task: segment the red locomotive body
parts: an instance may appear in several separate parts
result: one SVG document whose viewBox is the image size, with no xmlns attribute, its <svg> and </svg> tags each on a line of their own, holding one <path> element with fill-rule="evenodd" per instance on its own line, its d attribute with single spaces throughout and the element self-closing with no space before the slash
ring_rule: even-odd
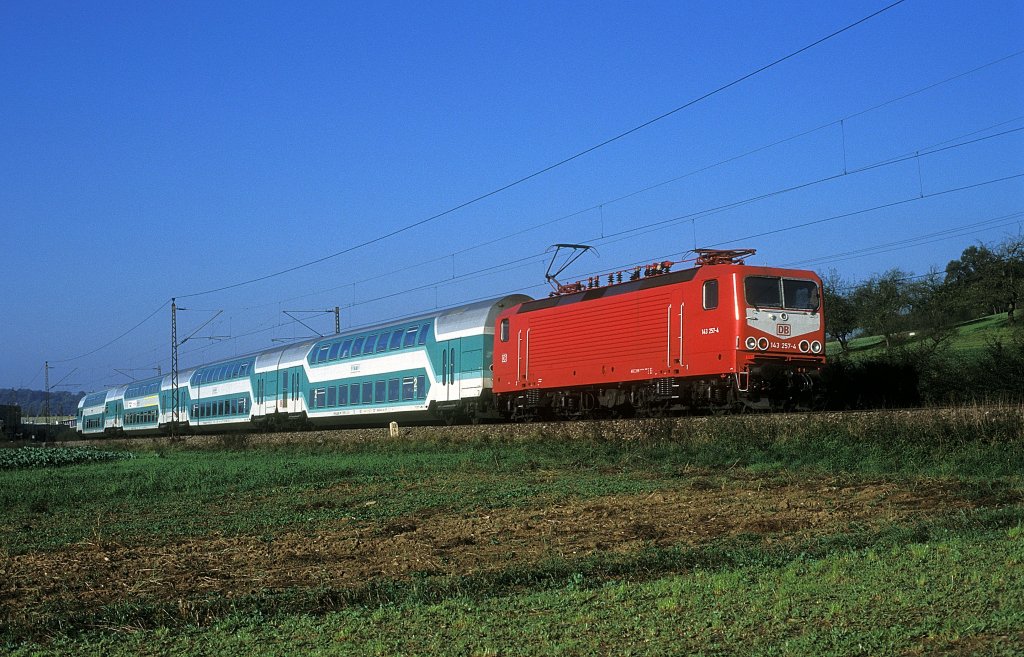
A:
<svg viewBox="0 0 1024 657">
<path fill-rule="evenodd" d="M 505 311 L 496 319 L 493 388 L 500 411 L 513 418 L 576 417 L 640 413 L 654 415 L 671 411 L 797 408 L 812 404 L 817 371 L 824 365 L 824 323 L 820 306 L 820 279 L 810 271 L 747 266 L 738 261 L 711 258 L 710 263 L 668 274 L 660 267 L 649 267 L 649 275 L 625 282 L 522 303 Z"/>
</svg>

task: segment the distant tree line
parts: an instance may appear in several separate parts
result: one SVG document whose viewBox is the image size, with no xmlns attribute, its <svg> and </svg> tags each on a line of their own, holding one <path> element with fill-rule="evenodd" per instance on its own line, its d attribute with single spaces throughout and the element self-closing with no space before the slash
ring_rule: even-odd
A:
<svg viewBox="0 0 1024 657">
<path fill-rule="evenodd" d="M 833 271 L 823 277 L 827 337 L 840 345 L 840 353 L 830 366 L 833 388 L 845 388 L 860 406 L 903 405 L 924 402 L 941 403 L 965 399 L 1021 397 L 1024 392 L 1024 330 L 1017 326 L 1016 310 L 1024 289 L 1024 237 L 1017 236 L 997 244 L 966 247 L 959 258 L 949 262 L 943 271 L 934 271 L 922 276 L 912 276 L 896 268 L 853 285 Z M 989 336 L 981 353 L 969 354 L 948 349 L 950 339 L 964 322 L 1004 312 L 1012 329 L 1008 337 Z M 884 347 L 882 355 L 872 354 L 870 359 L 856 358 L 850 341 L 857 336 L 879 336 Z"/>
<path fill-rule="evenodd" d="M 45 391 L 25 389 L 9 389 L 0 389 L 0 405 L 17 405 L 21 407 L 23 417 L 33 417 L 45 415 Z M 56 416 L 71 416 L 76 414 L 78 402 L 85 394 L 84 392 L 72 393 L 65 391 L 50 391 L 50 414 Z"/>
</svg>

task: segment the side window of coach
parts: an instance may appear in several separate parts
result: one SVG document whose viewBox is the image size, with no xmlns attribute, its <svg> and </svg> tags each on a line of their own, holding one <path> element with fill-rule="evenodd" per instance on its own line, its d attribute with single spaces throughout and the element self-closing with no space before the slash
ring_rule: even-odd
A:
<svg viewBox="0 0 1024 657">
<path fill-rule="evenodd" d="M 703 288 L 703 309 L 708 310 L 714 309 L 718 307 L 719 294 L 718 281 L 715 279 L 704 281 Z"/>
</svg>

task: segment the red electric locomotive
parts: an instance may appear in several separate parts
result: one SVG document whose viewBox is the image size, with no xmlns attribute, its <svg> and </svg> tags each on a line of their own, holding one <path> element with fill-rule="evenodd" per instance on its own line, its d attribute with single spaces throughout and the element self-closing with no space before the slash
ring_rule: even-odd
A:
<svg viewBox="0 0 1024 657">
<path fill-rule="evenodd" d="M 670 272 L 671 263 L 658 263 L 604 285 L 596 279 L 563 287 L 551 297 L 522 303 L 504 311 L 496 319 L 493 368 L 493 390 L 499 410 L 513 419 L 555 417 L 570 418 L 627 415 L 657 415 L 679 411 L 805 408 L 813 405 L 818 371 L 824 366 L 824 330 L 819 277 L 811 271 L 749 266 L 743 263 L 753 250 L 722 251 L 700 250 L 694 268 Z"/>
</svg>

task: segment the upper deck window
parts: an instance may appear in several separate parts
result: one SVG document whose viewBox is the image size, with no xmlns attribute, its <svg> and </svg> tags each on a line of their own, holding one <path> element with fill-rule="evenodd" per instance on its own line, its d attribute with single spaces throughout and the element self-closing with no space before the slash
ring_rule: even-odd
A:
<svg viewBox="0 0 1024 657">
<path fill-rule="evenodd" d="M 757 308 L 776 308 L 792 310 L 816 311 L 820 303 L 818 287 L 814 281 L 774 277 L 750 276 L 745 279 L 745 295 L 748 304 Z"/>
<path fill-rule="evenodd" d="M 402 342 L 403 333 L 403 329 L 397 329 L 392 333 L 389 344 L 389 350 L 396 350 L 401 348 Z"/>
</svg>

